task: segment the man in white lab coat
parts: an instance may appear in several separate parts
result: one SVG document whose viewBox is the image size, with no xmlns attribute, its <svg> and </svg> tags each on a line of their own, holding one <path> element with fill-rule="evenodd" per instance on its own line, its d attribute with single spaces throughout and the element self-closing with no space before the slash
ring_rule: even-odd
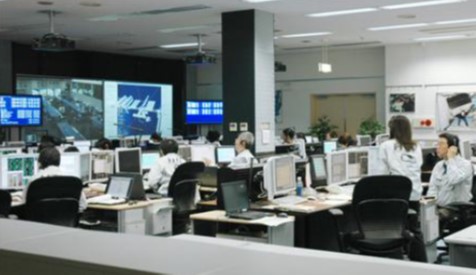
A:
<svg viewBox="0 0 476 275">
<path fill-rule="evenodd" d="M 257 161 L 253 155 L 250 150 L 254 143 L 254 135 L 250 132 L 241 132 L 235 140 L 235 149 L 237 154 L 228 167 L 236 169 L 250 167 L 252 161 L 257 164 Z"/>
</svg>

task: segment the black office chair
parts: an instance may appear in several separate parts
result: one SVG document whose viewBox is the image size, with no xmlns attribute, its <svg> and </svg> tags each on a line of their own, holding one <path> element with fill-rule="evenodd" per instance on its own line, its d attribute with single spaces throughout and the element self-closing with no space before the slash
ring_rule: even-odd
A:
<svg viewBox="0 0 476 275">
<path fill-rule="evenodd" d="M 447 222 L 444 225 L 440 224 L 440 235 L 437 240 L 442 240 L 446 237 L 469 226 L 476 224 L 476 176 L 473 176 L 472 190 L 471 191 L 473 198 L 468 202 L 456 202 L 449 205 L 445 207 L 453 213 L 451 219 Z M 435 263 L 439 264 L 443 263 L 444 257 L 449 255 L 449 250 L 448 246 L 437 246 L 437 250 L 444 251 L 437 256 Z"/>
<path fill-rule="evenodd" d="M 0 190 L 0 218 L 3 217 L 8 217 L 10 213 L 12 199 L 10 194 L 9 192 L 4 190 Z"/>
<path fill-rule="evenodd" d="M 79 178 L 68 176 L 55 176 L 53 177 L 46 177 L 37 179 L 30 183 L 26 196 L 26 202 L 24 206 L 24 210 L 23 219 L 33 221 L 65 226 L 76 227 L 78 220 L 79 206 L 79 202 L 82 190 L 82 182 Z"/>
<path fill-rule="evenodd" d="M 170 181 L 167 195 L 173 199 L 174 207 L 172 220 L 173 224 L 172 228 L 174 235 L 179 234 L 186 233 L 189 222 L 189 215 L 196 210 L 195 198 L 196 192 L 196 187 L 199 181 L 198 175 L 204 171 L 205 167 L 204 162 L 187 162 L 177 167 Z"/>
<path fill-rule="evenodd" d="M 348 240 L 351 247 L 359 251 L 360 254 L 403 259 L 404 246 L 412 239 L 412 234 L 405 229 L 408 215 L 409 199 L 412 187 L 411 181 L 405 176 L 391 176 L 374 176 L 366 177 L 357 182 L 354 189 L 352 203 L 353 211 L 358 224 L 358 232 L 350 235 Z"/>
</svg>

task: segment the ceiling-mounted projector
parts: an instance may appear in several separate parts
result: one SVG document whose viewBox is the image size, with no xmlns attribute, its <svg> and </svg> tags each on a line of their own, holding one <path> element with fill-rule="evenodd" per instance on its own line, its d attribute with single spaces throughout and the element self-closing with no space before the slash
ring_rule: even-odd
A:
<svg viewBox="0 0 476 275">
<path fill-rule="evenodd" d="M 203 45 L 201 39 L 202 35 L 200 34 L 196 34 L 198 47 L 197 52 L 193 55 L 188 56 L 184 58 L 184 60 L 186 64 L 197 65 L 214 64 L 216 63 L 216 59 L 214 56 L 207 54 L 203 51 L 202 46 Z"/>
<path fill-rule="evenodd" d="M 71 51 L 75 49 L 75 41 L 69 38 L 62 34 L 55 33 L 54 28 L 54 16 L 57 12 L 51 10 L 48 11 L 50 32 L 44 35 L 40 38 L 33 39 L 32 46 L 33 50 L 54 52 L 58 52 Z"/>
</svg>

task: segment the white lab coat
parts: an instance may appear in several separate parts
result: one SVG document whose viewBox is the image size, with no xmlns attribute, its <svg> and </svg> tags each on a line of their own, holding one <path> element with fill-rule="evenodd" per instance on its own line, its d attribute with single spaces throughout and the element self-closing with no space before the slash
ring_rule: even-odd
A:
<svg viewBox="0 0 476 275">
<path fill-rule="evenodd" d="M 442 160 L 437 163 L 434 168 L 430 180 L 430 187 L 427 195 L 436 197 L 438 206 L 446 206 L 455 202 L 469 202 L 472 198 L 472 193 L 471 193 L 473 174 L 473 168 L 471 162 L 458 155 L 449 160 Z M 445 171 L 445 164 L 446 166 L 446 174 Z"/>
<path fill-rule="evenodd" d="M 400 175 L 408 177 L 412 182 L 412 190 L 410 198 L 411 201 L 417 201 L 420 199 L 422 191 L 421 178 L 422 154 L 420 146 L 417 143 L 412 151 L 407 151 L 401 146 L 398 143 L 394 138 L 381 144 L 379 150 L 379 156 L 380 162 L 378 166 L 380 174 Z"/>
<path fill-rule="evenodd" d="M 64 176 L 69 176 L 60 169 L 60 167 L 51 165 L 47 167 L 47 168 L 39 170 L 37 174 L 36 174 L 30 179 L 29 183 L 30 183 L 37 179 L 45 177 Z M 81 194 L 79 202 L 79 212 L 83 212 L 87 207 L 87 201 L 84 192 L 81 192 Z M 26 195 L 28 190 L 29 184 L 24 188 L 22 198 L 25 203 L 26 200 Z"/>
<path fill-rule="evenodd" d="M 170 153 L 166 155 L 159 158 L 157 163 L 151 168 L 148 174 L 144 176 L 143 185 L 144 183 L 144 189 L 151 189 L 160 194 L 164 196 L 168 196 L 168 188 L 170 180 L 177 167 L 186 162 L 182 157 L 175 153 Z"/>
<path fill-rule="evenodd" d="M 253 165 L 257 164 L 257 160 L 255 158 L 249 150 L 246 149 L 240 153 L 236 156 L 235 157 L 228 166 L 230 168 L 236 169 L 245 168 L 249 168 L 251 164 L 252 160 L 254 162 Z"/>
</svg>

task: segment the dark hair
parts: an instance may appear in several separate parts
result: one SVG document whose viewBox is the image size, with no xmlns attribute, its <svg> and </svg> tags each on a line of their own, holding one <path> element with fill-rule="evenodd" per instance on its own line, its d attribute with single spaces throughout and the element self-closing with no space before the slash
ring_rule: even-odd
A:
<svg viewBox="0 0 476 275">
<path fill-rule="evenodd" d="M 407 151 L 413 150 L 416 146 L 416 142 L 412 140 L 412 130 L 410 122 L 408 118 L 402 115 L 396 115 L 398 116 L 393 116 L 390 120 L 388 125 L 390 129 L 390 139 L 396 139 L 399 145 L 403 147 Z"/>
<path fill-rule="evenodd" d="M 38 146 L 38 152 L 41 152 L 43 149 L 48 148 L 55 148 L 55 144 L 53 142 L 49 141 L 42 141 Z"/>
<path fill-rule="evenodd" d="M 337 138 L 338 136 L 337 132 L 333 130 L 334 131 L 329 132 L 330 137 L 333 138 Z"/>
<path fill-rule="evenodd" d="M 448 147 L 455 146 L 457 148 L 459 153 L 459 140 L 458 136 L 453 134 L 447 133 L 443 133 L 439 135 L 439 138 L 443 138 L 446 139 L 448 146 Z"/>
<path fill-rule="evenodd" d="M 101 138 L 96 142 L 95 147 L 104 150 L 108 150 L 112 149 L 112 144 L 110 140 L 106 138 Z"/>
<path fill-rule="evenodd" d="M 343 135 L 338 138 L 338 143 L 345 146 L 351 146 L 355 145 L 355 141 L 353 139 L 350 134 L 346 133 L 343 134 Z"/>
<path fill-rule="evenodd" d="M 221 135 L 219 131 L 213 130 L 209 130 L 207 134 L 206 139 L 211 143 L 218 141 L 219 141 L 220 137 L 220 135 Z"/>
<path fill-rule="evenodd" d="M 59 166 L 60 164 L 60 154 L 58 150 L 53 147 L 49 147 L 42 150 L 41 149 L 38 159 L 39 164 L 41 169 L 44 169 L 50 166 Z"/>
<path fill-rule="evenodd" d="M 295 133 L 295 131 L 291 128 L 287 128 L 282 131 L 282 132 L 284 135 L 285 136 L 290 137 L 288 138 L 294 139 Z"/>
<path fill-rule="evenodd" d="M 150 140 L 157 141 L 161 142 L 160 141 L 162 140 L 161 135 L 160 135 L 156 132 L 155 132 L 150 136 Z"/>
<path fill-rule="evenodd" d="M 67 147 L 64 151 L 65 152 L 79 152 L 79 149 L 75 146 L 71 146 Z"/>
<path fill-rule="evenodd" d="M 163 155 L 166 155 L 170 153 L 177 153 L 178 151 L 178 145 L 176 141 L 172 139 L 165 139 L 161 141 L 160 146 L 160 150 L 162 151 Z"/>
</svg>

